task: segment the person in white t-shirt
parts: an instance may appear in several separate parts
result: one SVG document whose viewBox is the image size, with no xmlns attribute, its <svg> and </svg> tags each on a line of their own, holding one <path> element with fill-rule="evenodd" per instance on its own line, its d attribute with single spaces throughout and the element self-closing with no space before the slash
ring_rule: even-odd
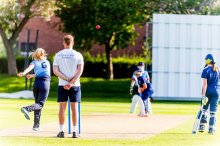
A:
<svg viewBox="0 0 220 146">
<path fill-rule="evenodd" d="M 74 50 L 73 51 L 74 41 L 74 37 L 70 35 L 66 35 L 63 39 L 63 43 L 64 49 L 60 51 L 55 55 L 53 65 L 53 71 L 56 76 L 58 76 L 59 80 L 58 87 L 58 97 L 57 102 L 59 102 L 59 118 L 60 130 L 57 136 L 57 137 L 62 138 L 64 138 L 64 133 L 65 113 L 68 99 L 69 97 L 72 112 L 73 136 L 73 138 L 77 138 L 78 136 L 77 128 L 78 118 L 78 103 L 81 102 L 81 92 L 80 81 L 80 77 L 83 71 L 84 65 L 83 56 L 78 52 Z"/>
</svg>

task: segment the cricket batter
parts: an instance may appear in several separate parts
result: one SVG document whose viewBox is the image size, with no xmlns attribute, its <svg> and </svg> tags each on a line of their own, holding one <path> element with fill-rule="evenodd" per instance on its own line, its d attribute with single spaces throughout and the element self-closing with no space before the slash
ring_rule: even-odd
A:
<svg viewBox="0 0 220 146">
<path fill-rule="evenodd" d="M 199 128 L 199 132 L 204 132 L 205 130 L 205 126 L 207 122 L 208 111 L 208 107 L 210 111 L 209 112 L 210 115 L 208 131 L 209 134 L 214 134 L 216 129 L 216 117 L 218 106 L 219 97 L 220 91 L 219 74 L 219 70 L 215 63 L 216 63 L 216 61 L 215 56 L 211 54 L 207 54 L 207 55 L 205 58 L 205 66 L 202 72 L 201 79 L 202 77 L 202 102 L 205 104 L 203 108 L 204 109 Z M 208 100 L 206 99 L 207 97 L 208 99 Z"/>
<path fill-rule="evenodd" d="M 149 97 L 150 98 L 154 91 L 153 90 L 151 83 L 147 82 L 146 78 L 142 75 L 142 71 L 141 69 L 137 67 L 136 69 L 135 67 L 134 74 L 136 78 L 136 81 L 138 85 L 138 92 L 143 101 L 145 106 L 147 105 L 148 106 L 149 99 L 148 101 Z"/>
<path fill-rule="evenodd" d="M 57 137 L 62 138 L 64 138 L 64 133 L 65 113 L 68 99 L 69 97 L 72 114 L 73 133 L 72 138 L 76 138 L 79 136 L 77 127 L 78 121 L 78 103 L 81 102 L 81 92 L 80 81 L 80 77 L 83 71 L 84 65 L 83 56 L 78 52 L 74 50 L 73 49 L 74 44 L 74 40 L 73 36 L 69 35 L 65 35 L 63 39 L 63 43 L 64 49 L 58 52 L 55 56 L 53 64 L 53 71 L 56 76 L 58 76 L 59 80 L 58 89 L 58 97 L 57 101 L 59 102 L 59 120 L 60 130 L 57 136 Z"/>
<path fill-rule="evenodd" d="M 47 99 L 49 93 L 50 85 L 50 74 L 51 76 L 50 69 L 50 64 L 48 60 L 46 60 L 46 55 L 47 55 L 45 50 L 41 48 L 38 48 L 32 55 L 33 60 L 30 64 L 27 69 L 24 70 L 24 72 L 21 72 L 17 74 L 20 77 L 24 76 L 25 74 L 28 79 L 36 77 L 35 78 L 33 92 L 35 100 L 35 104 L 28 106 L 23 107 L 21 108 L 21 112 L 23 113 L 26 118 L 26 119 L 30 120 L 29 112 L 35 111 L 34 112 L 34 121 L 33 130 L 38 131 L 40 130 L 40 123 L 41 111 Z M 35 74 L 26 74 L 32 70 L 33 68 Z"/>
<path fill-rule="evenodd" d="M 145 64 L 143 62 L 139 62 L 137 67 L 140 69 L 141 69 L 142 73 L 142 76 L 145 78 L 146 82 L 150 83 L 150 79 L 149 75 L 147 71 L 145 71 Z M 151 97 L 147 100 L 149 101 L 145 103 L 145 112 L 148 114 L 152 114 L 151 101 L 153 101 L 152 97 Z M 135 75 L 133 74 L 131 81 L 130 93 L 132 93 L 132 91 L 136 88 L 134 87 L 138 86 L 137 80 Z M 133 97 L 132 100 L 134 99 Z"/>
</svg>

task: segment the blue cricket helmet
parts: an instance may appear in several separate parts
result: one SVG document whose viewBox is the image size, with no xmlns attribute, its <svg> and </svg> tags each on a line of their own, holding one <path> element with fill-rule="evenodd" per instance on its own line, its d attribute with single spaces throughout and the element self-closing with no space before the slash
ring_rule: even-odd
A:
<svg viewBox="0 0 220 146">
<path fill-rule="evenodd" d="M 134 70 L 134 72 L 141 72 L 142 70 L 138 67 L 137 66 Z"/>
<path fill-rule="evenodd" d="M 207 54 L 205 58 L 205 63 L 207 64 L 212 63 L 216 63 L 216 59 L 214 55 L 210 54 Z"/>
</svg>

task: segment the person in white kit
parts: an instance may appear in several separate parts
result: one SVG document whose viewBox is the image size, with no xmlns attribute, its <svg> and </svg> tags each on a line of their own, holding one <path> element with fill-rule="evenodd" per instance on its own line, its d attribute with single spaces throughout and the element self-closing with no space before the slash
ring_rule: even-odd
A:
<svg viewBox="0 0 220 146">
<path fill-rule="evenodd" d="M 59 102 L 59 118 L 60 130 L 57 136 L 57 137 L 62 138 L 64 138 L 64 132 L 65 112 L 66 108 L 68 99 L 69 97 L 72 112 L 73 136 L 71 137 L 75 138 L 79 137 L 77 129 L 78 119 L 78 103 L 81 102 L 81 92 L 80 81 L 80 77 L 83 71 L 84 66 L 84 62 L 83 57 L 80 53 L 72 49 L 74 45 L 74 40 L 73 36 L 69 35 L 65 35 L 63 39 L 63 43 L 64 49 L 58 52 L 55 56 L 53 64 L 53 71 L 56 76 L 58 76 L 59 80 L 58 91 L 58 97 L 57 102 Z"/>
</svg>

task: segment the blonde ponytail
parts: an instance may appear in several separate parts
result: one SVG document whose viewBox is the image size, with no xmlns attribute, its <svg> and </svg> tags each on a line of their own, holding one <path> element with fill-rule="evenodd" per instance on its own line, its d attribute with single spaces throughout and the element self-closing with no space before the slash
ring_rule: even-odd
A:
<svg viewBox="0 0 220 146">
<path fill-rule="evenodd" d="M 216 64 L 213 64 L 213 69 L 212 67 L 213 71 L 216 71 L 214 72 L 218 71 L 218 68 Z"/>
</svg>

